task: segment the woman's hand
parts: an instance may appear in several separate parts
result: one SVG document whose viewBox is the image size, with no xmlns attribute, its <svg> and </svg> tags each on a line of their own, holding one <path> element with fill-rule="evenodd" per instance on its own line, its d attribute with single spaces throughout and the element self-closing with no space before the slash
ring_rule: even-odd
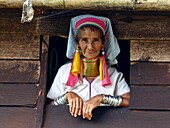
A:
<svg viewBox="0 0 170 128">
<path fill-rule="evenodd" d="M 103 99 L 103 96 L 101 95 L 97 95 L 88 100 L 83 103 L 83 107 L 82 112 L 83 116 L 82 114 L 83 118 L 88 118 L 86 119 L 91 120 L 92 116 L 92 113 L 93 109 L 99 106 Z"/>
<path fill-rule="evenodd" d="M 126 93 L 122 95 L 123 100 L 120 106 L 125 107 L 129 106 L 130 102 L 130 93 Z"/>
<path fill-rule="evenodd" d="M 67 92 L 66 95 L 66 97 L 68 101 L 69 105 L 69 109 L 72 116 L 77 117 L 77 115 L 81 115 L 82 108 L 83 102 L 82 98 L 75 93 L 73 92 Z"/>
</svg>

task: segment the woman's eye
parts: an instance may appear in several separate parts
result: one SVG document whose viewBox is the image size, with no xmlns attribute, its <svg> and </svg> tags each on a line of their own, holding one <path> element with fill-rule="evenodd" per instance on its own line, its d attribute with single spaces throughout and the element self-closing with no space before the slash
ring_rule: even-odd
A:
<svg viewBox="0 0 170 128">
<path fill-rule="evenodd" d="M 99 39 L 94 39 L 93 41 L 93 45 L 94 43 L 95 45 L 101 42 L 100 41 Z"/>
<path fill-rule="evenodd" d="M 99 42 L 99 39 L 96 38 L 95 40 L 94 38 L 94 42 Z"/>
<path fill-rule="evenodd" d="M 83 38 L 82 41 L 87 42 L 88 41 L 87 38 Z"/>
</svg>

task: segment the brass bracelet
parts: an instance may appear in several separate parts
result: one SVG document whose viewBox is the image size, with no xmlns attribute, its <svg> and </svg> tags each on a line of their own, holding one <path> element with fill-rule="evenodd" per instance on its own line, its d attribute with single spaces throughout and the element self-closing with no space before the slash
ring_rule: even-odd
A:
<svg viewBox="0 0 170 128">
<path fill-rule="evenodd" d="M 121 103 L 123 99 L 122 96 L 114 96 L 102 94 L 103 98 L 103 99 L 102 103 L 105 104 L 109 104 L 110 106 L 114 106 L 115 107 L 120 106 Z"/>
</svg>

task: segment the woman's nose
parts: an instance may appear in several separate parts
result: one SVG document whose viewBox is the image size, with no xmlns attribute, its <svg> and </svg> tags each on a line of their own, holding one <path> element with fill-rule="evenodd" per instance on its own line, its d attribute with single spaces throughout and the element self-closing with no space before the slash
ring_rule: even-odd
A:
<svg viewBox="0 0 170 128">
<path fill-rule="evenodd" d="M 88 49 L 93 49 L 93 45 L 90 41 L 87 45 Z"/>
</svg>

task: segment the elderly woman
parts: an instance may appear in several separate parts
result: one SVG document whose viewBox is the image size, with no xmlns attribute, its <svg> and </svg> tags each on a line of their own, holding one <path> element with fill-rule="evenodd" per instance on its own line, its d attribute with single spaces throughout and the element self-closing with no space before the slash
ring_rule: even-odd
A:
<svg viewBox="0 0 170 128">
<path fill-rule="evenodd" d="M 112 65 L 118 64 L 116 58 L 120 51 L 117 40 L 113 34 L 112 27 L 109 19 L 105 17 L 96 16 L 92 15 L 81 15 L 71 19 L 67 50 L 67 57 L 74 60 L 71 62 L 61 66 L 47 95 L 47 97 L 54 100 L 53 104 L 57 105 L 62 104 L 68 104 L 71 115 L 75 117 L 82 115 L 83 118 L 87 118 L 88 120 L 92 120 L 92 113 L 93 109 L 101 105 L 114 106 L 112 107 L 124 106 L 128 106 L 130 97 L 130 89 L 123 77 L 123 74 L 117 71 Z"/>
</svg>

